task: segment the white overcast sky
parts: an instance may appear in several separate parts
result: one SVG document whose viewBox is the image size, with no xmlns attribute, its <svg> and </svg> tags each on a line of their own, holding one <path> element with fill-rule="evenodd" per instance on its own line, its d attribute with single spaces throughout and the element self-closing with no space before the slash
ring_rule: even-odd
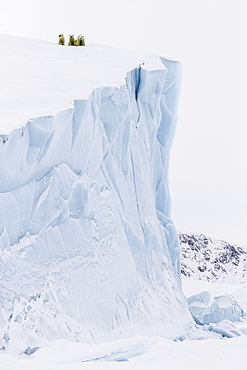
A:
<svg viewBox="0 0 247 370">
<path fill-rule="evenodd" d="M 0 0 L 0 33 L 37 38 L 57 42 L 58 33 L 71 34 L 84 34 L 87 42 L 105 44 L 123 48 L 147 51 L 180 60 L 183 68 L 183 81 L 180 101 L 179 120 L 171 157 L 170 176 L 170 185 L 173 202 L 173 218 L 179 230 L 200 232 L 229 241 L 247 245 L 247 81 L 247 0 L 58 0 Z"/>
</svg>

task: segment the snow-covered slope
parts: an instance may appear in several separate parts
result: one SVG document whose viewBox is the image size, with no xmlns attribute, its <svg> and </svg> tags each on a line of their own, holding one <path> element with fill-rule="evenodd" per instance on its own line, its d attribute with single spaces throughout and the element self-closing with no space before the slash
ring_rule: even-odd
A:
<svg viewBox="0 0 247 370">
<path fill-rule="evenodd" d="M 52 43 L 39 40 L 2 35 L 0 35 L 0 110 L 0 134 L 8 134 L 15 128 L 26 124 L 29 119 L 47 115 L 54 115 L 60 111 L 74 107 L 74 99 L 87 99 L 93 89 L 103 86 L 119 87 L 125 83 L 126 72 L 131 70 L 145 63 L 145 70 L 164 70 L 164 66 L 160 59 L 153 55 L 137 52 L 90 44 L 85 47 L 65 47 L 56 45 Z"/>
<path fill-rule="evenodd" d="M 135 334 L 160 335 L 175 338 L 183 334 L 191 319 L 180 284 L 180 251 L 178 237 L 170 217 L 170 198 L 168 186 L 168 169 L 170 149 L 175 127 L 180 78 L 180 68 L 178 63 L 154 56 L 99 46 L 65 47 L 39 41 L 1 36 L 1 105 L 1 130 L 3 134 L 0 146 L 0 272 L 0 337 L 4 348 L 31 353 L 34 349 L 60 337 L 74 341 L 97 342 L 124 337 Z M 23 127 L 18 128 L 26 117 L 30 118 Z M 8 135 L 14 127 L 18 127 Z"/>
<path fill-rule="evenodd" d="M 182 275 L 194 279 L 208 281 L 216 281 L 233 284 L 247 284 L 247 246 L 239 246 L 217 239 L 208 237 L 202 234 L 192 234 L 180 233 L 179 237 L 181 246 L 181 271 Z"/>
</svg>

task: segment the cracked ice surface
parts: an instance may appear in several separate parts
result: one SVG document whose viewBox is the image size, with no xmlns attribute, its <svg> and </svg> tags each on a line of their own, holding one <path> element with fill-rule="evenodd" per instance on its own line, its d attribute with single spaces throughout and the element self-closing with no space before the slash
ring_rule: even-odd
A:
<svg viewBox="0 0 247 370">
<path fill-rule="evenodd" d="M 175 128 L 180 68 L 179 63 L 156 57 L 160 69 L 139 68 L 139 63 L 131 70 L 127 69 L 125 83 L 115 87 L 105 86 L 94 89 L 87 99 L 74 99 L 74 106 L 52 115 L 30 119 L 24 127 L 15 130 L 0 143 L 0 206 L 3 211 L 0 215 L 0 297 L 1 301 L 0 330 L 2 346 L 17 351 L 39 347 L 59 338 L 75 341 L 98 342 L 129 336 L 138 333 L 142 335 L 163 335 L 173 339 L 182 335 L 191 318 L 181 289 L 180 272 L 179 241 L 173 224 L 170 218 L 170 198 L 168 186 L 168 169 L 170 148 Z M 94 59 L 94 50 L 88 52 Z M 111 50 L 111 62 L 115 53 Z"/>
</svg>

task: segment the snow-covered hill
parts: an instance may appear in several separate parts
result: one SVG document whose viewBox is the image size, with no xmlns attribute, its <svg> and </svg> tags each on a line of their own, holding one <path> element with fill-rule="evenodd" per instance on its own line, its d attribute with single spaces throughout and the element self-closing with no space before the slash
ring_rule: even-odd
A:
<svg viewBox="0 0 247 370">
<path fill-rule="evenodd" d="M 216 281 L 233 284 L 247 284 L 247 246 L 239 246 L 217 239 L 208 237 L 202 234 L 197 234 L 181 233 L 179 234 L 181 249 L 181 271 L 182 275 L 195 279 L 207 281 Z"/>
<path fill-rule="evenodd" d="M 180 283 L 180 252 L 178 236 L 170 217 L 170 198 L 168 184 L 169 156 L 176 123 L 177 104 L 180 84 L 180 68 L 179 63 L 143 53 L 135 53 L 101 46 L 65 47 L 45 42 L 11 37 L 1 36 L 1 84 L 0 91 L 1 105 L 0 179 L 0 295 L 1 299 L 0 336 L 3 348 L 30 353 L 39 347 L 59 338 L 85 342 L 100 342 L 128 336 L 138 333 L 143 335 L 162 335 L 173 339 L 183 335 L 191 319 Z"/>
</svg>

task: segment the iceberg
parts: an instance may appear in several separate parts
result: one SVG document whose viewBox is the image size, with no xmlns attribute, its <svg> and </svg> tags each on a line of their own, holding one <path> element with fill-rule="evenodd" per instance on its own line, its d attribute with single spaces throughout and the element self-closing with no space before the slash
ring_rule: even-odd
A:
<svg viewBox="0 0 247 370">
<path fill-rule="evenodd" d="M 42 85 L 36 85 L 32 96 L 25 94 L 22 107 L 36 106 L 35 92 L 46 88 L 45 92 L 51 99 L 49 104 L 59 110 L 54 114 L 39 115 L 41 111 L 48 108 L 41 105 L 21 128 L 16 114 L 16 128 L 9 133 L 5 126 L 0 141 L 0 292 L 0 347 L 19 352 L 27 350 L 28 354 L 54 340 L 61 339 L 91 343 L 125 338 L 134 334 L 147 335 L 159 335 L 174 339 L 184 334 L 192 319 L 181 287 L 180 274 L 180 251 L 178 235 L 170 216 L 171 203 L 168 180 L 169 157 L 177 119 L 177 108 L 180 85 L 180 63 L 142 53 L 131 54 L 117 49 L 97 46 L 86 48 L 69 48 L 34 40 L 18 39 L 18 48 L 9 48 L 9 37 L 1 36 L 3 47 L 0 55 L 7 55 L 17 68 L 19 62 L 36 63 L 44 53 L 49 57 L 45 67 L 50 73 L 42 74 L 43 58 L 39 61 Z M 73 63 L 80 63 L 91 71 L 94 61 L 96 68 L 95 75 L 101 75 L 102 69 L 109 70 L 119 67 L 119 77 L 92 87 L 89 82 L 95 78 L 90 73 L 81 92 L 77 94 L 78 80 L 67 86 L 74 95 L 73 105 L 68 107 L 68 97 L 63 101 L 64 86 L 54 93 L 51 76 L 64 82 L 64 71 L 53 70 L 53 61 L 59 62 L 62 52 L 64 58 L 62 62 L 70 71 Z M 23 70 L 21 89 L 28 91 L 33 80 L 27 79 Z M 9 86 L 7 77 L 3 88 Z M 64 109 L 57 108 L 58 100 Z M 88 97 L 83 96 L 90 90 Z M 28 113 L 26 108 L 23 117 Z"/>
</svg>

